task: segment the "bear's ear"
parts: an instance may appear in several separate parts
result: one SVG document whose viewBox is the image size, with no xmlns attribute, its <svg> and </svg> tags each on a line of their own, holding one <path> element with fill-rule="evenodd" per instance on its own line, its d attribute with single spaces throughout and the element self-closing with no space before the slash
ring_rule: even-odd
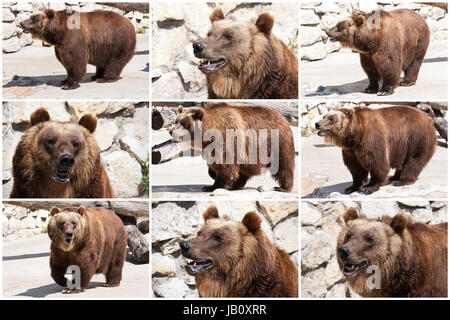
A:
<svg viewBox="0 0 450 320">
<path fill-rule="evenodd" d="M 39 123 L 48 121 L 50 120 L 50 116 L 48 112 L 45 108 L 39 108 L 32 113 L 30 117 L 30 125 L 33 126 Z"/>
<path fill-rule="evenodd" d="M 358 219 L 358 213 L 356 209 L 352 207 L 351 207 L 343 214 L 343 218 L 346 224 L 350 221 Z"/>
<path fill-rule="evenodd" d="M 217 209 L 216 206 L 213 205 L 209 207 L 208 208 L 203 214 L 203 217 L 205 222 L 210 219 L 215 219 L 219 218 L 219 214 Z"/>
<path fill-rule="evenodd" d="M 253 212 L 248 212 L 244 217 L 242 221 L 243 224 L 247 227 L 248 231 L 254 234 L 255 233 L 260 229 L 261 223 L 261 219 L 257 214 L 256 212 L 252 211 Z"/>
<path fill-rule="evenodd" d="M 59 213 L 60 213 L 61 210 L 57 207 L 53 206 L 49 211 L 51 216 L 53 216 Z"/>
<path fill-rule="evenodd" d="M 54 17 L 55 13 L 56 12 L 52 9 L 48 9 L 44 11 L 46 12 L 45 13 L 48 19 L 52 19 Z"/>
<path fill-rule="evenodd" d="M 352 17 L 354 21 L 357 26 L 361 26 L 366 21 L 366 17 L 364 13 L 356 9 L 352 11 Z"/>
<path fill-rule="evenodd" d="M 81 205 L 78 209 L 78 215 L 79 213 L 82 217 L 84 215 L 86 211 L 86 207 L 82 206 Z"/>
<path fill-rule="evenodd" d="M 256 22 L 256 25 L 258 29 L 266 35 L 269 35 L 271 31 L 274 24 L 274 19 L 270 14 L 266 13 L 262 13 L 258 18 Z"/>
<path fill-rule="evenodd" d="M 204 113 L 204 109 L 200 107 L 197 107 L 189 109 L 189 114 L 192 116 L 193 120 L 200 120 L 200 122 L 203 118 Z"/>
<path fill-rule="evenodd" d="M 184 110 L 182 106 L 180 104 L 177 109 L 177 110 L 179 114 L 183 113 Z"/>
<path fill-rule="evenodd" d="M 342 112 L 346 117 L 350 117 L 352 114 L 352 109 L 347 108 L 343 108 L 338 111 Z"/>
<path fill-rule="evenodd" d="M 84 115 L 79 121 L 78 124 L 84 127 L 89 131 L 92 133 L 95 131 L 97 124 L 97 119 L 93 116 L 90 114 L 86 114 L 88 115 Z"/>
<path fill-rule="evenodd" d="M 221 8 L 216 8 L 209 17 L 209 18 L 212 24 L 213 23 L 216 21 L 225 19 L 224 13 L 223 12 Z"/>
<path fill-rule="evenodd" d="M 406 227 L 408 223 L 409 220 L 408 217 L 401 213 L 398 213 L 393 217 L 390 225 L 395 232 L 399 234 L 401 234 Z"/>
</svg>

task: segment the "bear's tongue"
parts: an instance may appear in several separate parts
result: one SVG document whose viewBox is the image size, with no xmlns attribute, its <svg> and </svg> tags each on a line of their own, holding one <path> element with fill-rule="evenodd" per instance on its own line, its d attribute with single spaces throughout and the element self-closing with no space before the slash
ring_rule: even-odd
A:
<svg viewBox="0 0 450 320">
<path fill-rule="evenodd" d="M 216 70 L 225 64 L 225 59 L 221 58 L 214 60 L 202 60 L 199 66 L 198 67 L 201 71 L 206 72 L 212 72 Z"/>
<path fill-rule="evenodd" d="M 69 171 L 60 170 L 53 173 L 53 179 L 61 183 L 65 183 L 70 181 L 69 176 Z"/>
<path fill-rule="evenodd" d="M 185 268 L 186 268 L 187 273 L 191 275 L 197 275 L 210 268 L 213 266 L 213 261 L 209 259 L 208 260 L 198 261 L 194 261 L 187 264 Z"/>
</svg>

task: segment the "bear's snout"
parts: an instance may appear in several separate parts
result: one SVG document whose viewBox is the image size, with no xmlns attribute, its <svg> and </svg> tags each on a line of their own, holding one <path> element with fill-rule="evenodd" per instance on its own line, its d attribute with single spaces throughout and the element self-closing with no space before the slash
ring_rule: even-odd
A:
<svg viewBox="0 0 450 320">
<path fill-rule="evenodd" d="M 205 47 L 204 47 L 203 43 L 199 42 L 194 42 L 193 44 L 193 48 L 194 54 L 198 59 L 199 57 L 199 56 L 203 51 Z"/>
<path fill-rule="evenodd" d="M 187 241 L 183 241 L 179 243 L 179 245 L 183 254 L 185 254 L 190 250 L 190 246 L 188 242 Z"/>
<path fill-rule="evenodd" d="M 320 124 L 321 123 L 317 122 L 316 121 L 315 126 L 316 129 L 320 129 Z"/>
<path fill-rule="evenodd" d="M 75 160 L 73 156 L 69 154 L 63 154 L 60 158 L 59 162 L 62 167 L 67 168 L 67 169 L 72 167 L 74 163 Z"/>
<path fill-rule="evenodd" d="M 351 254 L 351 252 L 349 248 L 345 246 L 340 246 L 338 249 L 338 253 L 342 260 L 343 259 L 344 259 L 348 258 Z"/>
</svg>

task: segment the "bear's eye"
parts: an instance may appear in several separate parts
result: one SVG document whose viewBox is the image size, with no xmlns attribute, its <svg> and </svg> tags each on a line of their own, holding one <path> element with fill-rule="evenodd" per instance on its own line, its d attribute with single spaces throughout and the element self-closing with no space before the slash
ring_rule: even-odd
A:
<svg viewBox="0 0 450 320">
<path fill-rule="evenodd" d="M 197 236 L 201 236 L 202 235 L 202 231 L 198 231 Z"/>
<path fill-rule="evenodd" d="M 226 33 L 225 35 L 224 33 L 224 38 L 229 41 L 231 41 L 233 39 L 233 35 L 228 33 Z"/>
<path fill-rule="evenodd" d="M 74 148 L 79 148 L 80 147 L 80 143 L 76 141 L 73 141 L 72 144 Z"/>
<path fill-rule="evenodd" d="M 345 237 L 344 241 L 347 242 L 349 241 L 352 235 L 351 233 L 347 233 Z"/>
<path fill-rule="evenodd" d="M 364 238 L 365 241 L 370 244 L 374 242 L 374 241 L 373 237 L 369 235 L 365 235 Z"/>
<path fill-rule="evenodd" d="M 47 140 L 47 144 L 52 145 L 54 145 L 56 142 L 56 140 L 52 138 L 51 138 Z"/>
<path fill-rule="evenodd" d="M 330 122 L 334 122 L 335 121 L 335 117 L 334 116 L 330 116 L 329 119 Z"/>
<path fill-rule="evenodd" d="M 207 34 L 207 37 L 211 36 L 212 32 L 210 30 Z"/>
<path fill-rule="evenodd" d="M 219 234 L 214 234 L 213 237 L 213 239 L 219 242 L 222 240 L 222 236 Z"/>
</svg>

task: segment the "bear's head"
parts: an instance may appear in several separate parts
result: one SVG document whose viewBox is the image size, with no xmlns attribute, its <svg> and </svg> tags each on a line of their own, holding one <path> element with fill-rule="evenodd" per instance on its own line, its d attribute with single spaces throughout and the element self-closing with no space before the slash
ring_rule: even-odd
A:
<svg viewBox="0 0 450 320">
<path fill-rule="evenodd" d="M 323 119 L 315 123 L 315 127 L 318 131 L 317 134 L 324 137 L 331 136 L 340 136 L 344 133 L 348 126 L 353 116 L 353 109 L 347 109 L 343 108 L 337 110 L 331 111 L 325 115 L 324 115 Z"/>
<path fill-rule="evenodd" d="M 82 206 L 80 207 L 69 207 L 61 209 L 53 206 L 50 210 L 51 217 L 48 226 L 48 233 L 53 245 L 62 250 L 67 252 L 70 251 L 88 239 L 86 237 L 88 227 L 86 218 L 84 217 L 87 209 Z"/>
<path fill-rule="evenodd" d="M 204 113 L 204 108 L 200 107 L 197 107 L 185 109 L 180 105 L 178 108 L 178 115 L 170 131 L 169 132 L 174 142 L 187 142 L 191 143 L 197 135 L 195 134 L 200 134 L 199 137 L 201 140 L 201 123 L 203 119 Z"/>
<path fill-rule="evenodd" d="M 51 9 L 46 9 L 46 10 L 33 15 L 28 18 L 20 23 L 21 29 L 22 27 L 24 33 L 30 33 L 34 39 L 39 39 L 53 45 L 57 44 L 63 40 L 68 24 L 69 23 L 73 24 L 78 19 L 73 19 L 68 22 L 69 15 L 64 11 L 55 11 Z M 74 29 L 76 27 L 70 26 Z"/>
<path fill-rule="evenodd" d="M 348 47 L 361 52 L 369 51 L 371 47 L 377 45 L 374 41 L 377 33 L 376 31 L 381 29 L 381 19 L 382 15 L 386 14 L 384 11 L 376 10 L 369 13 L 365 13 L 355 9 L 350 17 L 338 22 L 336 26 L 326 31 L 330 41 L 334 42 L 339 41 L 344 48 Z"/>
<path fill-rule="evenodd" d="M 232 17 L 226 18 L 222 10 L 219 8 L 214 10 L 210 17 L 212 25 L 205 39 L 193 43 L 193 50 L 196 57 L 202 60 L 199 66 L 199 70 L 206 74 L 218 72 L 226 74 L 233 73 L 240 73 L 242 69 L 242 65 L 253 55 L 258 54 L 266 48 L 268 40 L 271 36 L 271 32 L 274 22 L 274 18 L 267 13 L 262 13 L 258 18 L 255 23 L 244 21 L 235 21 Z"/>
<path fill-rule="evenodd" d="M 97 119 L 90 114 L 82 116 L 78 121 L 74 118 L 67 122 L 51 121 L 48 111 L 41 107 L 32 113 L 30 119 L 30 127 L 25 132 L 22 138 L 22 143 L 24 143 L 33 161 L 33 165 L 39 169 L 40 173 L 45 177 L 51 178 L 55 181 L 62 184 L 67 183 L 78 175 L 85 175 L 87 171 L 82 168 L 87 166 L 89 170 L 92 170 L 99 156 L 100 151 L 93 135 L 97 125 Z"/>
<path fill-rule="evenodd" d="M 203 214 L 204 224 L 197 233 L 195 237 L 187 241 L 180 242 L 181 254 L 190 261 L 185 268 L 188 274 L 195 276 L 205 274 L 220 276 L 229 275 L 237 266 L 247 264 L 251 259 L 256 259 L 253 255 L 260 254 L 257 249 L 258 239 L 263 233 L 261 226 L 261 218 L 254 212 L 250 212 L 246 214 L 241 222 L 231 220 L 226 216 L 220 218 L 216 207 L 211 205 Z"/>
<path fill-rule="evenodd" d="M 339 266 L 344 276 L 349 279 L 354 278 L 358 278 L 366 280 L 376 272 L 388 272 L 390 266 L 401 250 L 402 240 L 401 236 L 409 221 L 407 217 L 401 213 L 398 214 L 393 217 L 384 216 L 379 219 L 369 219 L 364 215 L 358 213 L 356 209 L 350 207 L 343 215 L 345 224 L 338 237 L 336 250 L 336 254 Z M 383 276 L 383 274 L 377 274 Z"/>
</svg>

